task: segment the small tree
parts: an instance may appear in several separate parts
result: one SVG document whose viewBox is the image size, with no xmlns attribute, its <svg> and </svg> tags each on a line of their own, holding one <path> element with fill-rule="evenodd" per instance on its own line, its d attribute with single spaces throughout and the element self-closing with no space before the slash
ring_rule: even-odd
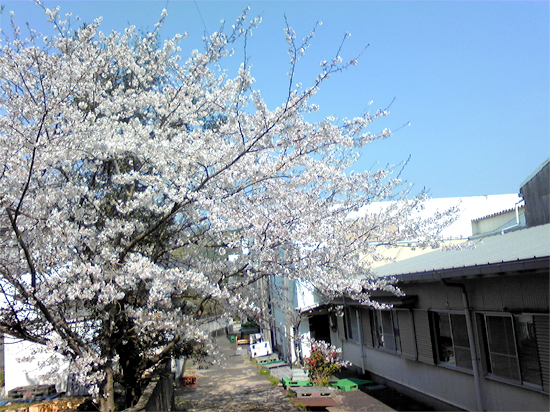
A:
<svg viewBox="0 0 550 412">
<path fill-rule="evenodd" d="M 404 236 L 423 235 L 426 246 L 433 243 L 448 214 L 424 220 L 410 220 L 410 214 L 425 201 L 424 193 L 407 201 L 408 192 L 396 190 L 402 182 L 391 176 L 392 169 L 346 174 L 362 146 L 391 135 L 388 129 L 374 135 L 364 129 L 388 111 L 381 110 L 338 122 L 330 117 L 312 124 L 306 117 L 317 108 L 309 102 L 329 76 L 357 63 L 355 59 L 343 63 L 340 56 L 322 64 L 320 75 L 306 89 L 294 83 L 294 69 L 313 34 L 297 45 L 292 28 L 286 27 L 291 67 L 288 96 L 279 107 L 268 108 L 254 84 L 249 68 L 243 64 L 232 79 L 218 67 L 219 60 L 230 55 L 231 44 L 250 34 L 260 19 L 248 23 L 246 10 L 227 34 L 223 29 L 205 38 L 205 51 L 193 51 L 185 62 L 180 62 L 179 35 L 161 44 L 159 34 L 165 14 L 152 32 L 141 36 L 132 26 L 121 33 L 102 34 L 99 19 L 74 30 L 57 9 L 45 11 L 53 28 L 45 36 L 31 30 L 25 39 L 12 17 L 12 35 L 3 37 L 0 55 L 0 244 L 1 332 L 38 343 L 72 360 L 81 380 L 95 387 L 103 411 L 114 410 L 114 381 L 126 387 L 126 406 L 137 402 L 145 374 L 170 357 L 209 351 L 208 336 L 200 327 L 205 316 L 240 310 L 254 313 L 256 296 L 250 286 L 273 273 L 308 281 L 327 294 L 345 293 L 368 302 L 368 291 L 378 288 L 394 290 L 391 285 L 372 276 L 358 254 L 374 252 L 371 240 L 392 244 Z M 383 212 L 349 220 L 350 213 L 373 201 L 398 200 Z"/>
</svg>

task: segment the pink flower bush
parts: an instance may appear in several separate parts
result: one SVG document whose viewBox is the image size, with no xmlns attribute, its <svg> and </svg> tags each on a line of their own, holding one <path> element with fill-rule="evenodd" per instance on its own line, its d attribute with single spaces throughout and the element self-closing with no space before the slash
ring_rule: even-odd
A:
<svg viewBox="0 0 550 412">
<path fill-rule="evenodd" d="M 341 359 L 342 350 L 323 341 L 314 341 L 312 343 L 311 356 L 305 359 L 305 366 L 308 371 L 308 374 L 310 378 L 316 386 L 327 386 L 333 374 L 341 370 L 341 368 L 346 366 L 350 363 Z"/>
</svg>

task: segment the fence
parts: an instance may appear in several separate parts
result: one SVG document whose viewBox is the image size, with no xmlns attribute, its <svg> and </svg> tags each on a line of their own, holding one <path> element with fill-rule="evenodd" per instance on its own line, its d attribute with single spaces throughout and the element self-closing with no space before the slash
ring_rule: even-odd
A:
<svg viewBox="0 0 550 412">
<path fill-rule="evenodd" d="M 168 411 L 174 410 L 174 374 L 170 372 L 169 362 L 165 367 L 161 367 L 158 373 L 153 376 L 136 405 L 123 411 L 124 412 Z M 216 337 L 224 334 L 229 323 L 229 319 L 215 319 L 205 324 L 204 326 L 212 336 Z"/>
<path fill-rule="evenodd" d="M 130 408 L 124 410 L 123 412 L 134 412 L 157 411 L 170 411 L 174 409 L 174 379 L 168 367 L 164 367 L 162 370 L 153 375 L 149 383 L 143 392 L 137 404 Z"/>
</svg>

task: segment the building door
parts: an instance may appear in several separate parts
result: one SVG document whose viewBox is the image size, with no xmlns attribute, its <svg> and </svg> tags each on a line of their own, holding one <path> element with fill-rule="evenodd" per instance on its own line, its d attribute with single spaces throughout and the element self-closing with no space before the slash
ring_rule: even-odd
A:
<svg viewBox="0 0 550 412">
<path fill-rule="evenodd" d="M 322 340 L 331 345 L 330 334 L 330 323 L 328 315 L 316 315 L 309 318 L 309 327 L 311 334 L 312 338 L 316 340 Z"/>
</svg>

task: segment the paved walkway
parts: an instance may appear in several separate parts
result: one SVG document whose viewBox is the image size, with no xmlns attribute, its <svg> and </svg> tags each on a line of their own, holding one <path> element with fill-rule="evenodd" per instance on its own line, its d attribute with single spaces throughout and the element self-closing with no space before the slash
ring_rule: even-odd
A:
<svg viewBox="0 0 550 412">
<path fill-rule="evenodd" d="M 197 386 L 192 388 L 177 387 L 175 394 L 175 401 L 176 409 L 180 411 L 197 412 L 299 412 L 298 408 L 293 404 L 281 385 L 275 386 L 264 376 L 258 373 L 258 367 L 251 362 L 244 348 L 241 355 L 236 355 L 237 344 L 231 344 L 226 337 L 221 337 L 217 339 L 221 350 L 222 358 L 220 365 L 193 364 L 187 365 L 185 375 L 197 377 Z M 330 412 L 362 412 L 366 411 L 389 412 L 395 411 L 362 391 L 352 391 L 350 392 L 340 392 L 335 396 L 338 406 L 325 408 Z"/>
<path fill-rule="evenodd" d="M 270 383 L 265 376 L 258 374 L 258 368 L 249 359 L 244 348 L 241 355 L 236 355 L 236 344 L 231 344 L 226 337 L 219 337 L 218 342 L 222 356 L 221 365 L 208 366 L 207 370 L 200 367 L 203 365 L 186 365 L 185 376 L 197 376 L 197 386 L 193 388 L 176 388 L 175 403 L 178 411 L 200 412 L 245 411 L 250 412 L 297 412 L 298 410 L 280 388 Z"/>
</svg>

